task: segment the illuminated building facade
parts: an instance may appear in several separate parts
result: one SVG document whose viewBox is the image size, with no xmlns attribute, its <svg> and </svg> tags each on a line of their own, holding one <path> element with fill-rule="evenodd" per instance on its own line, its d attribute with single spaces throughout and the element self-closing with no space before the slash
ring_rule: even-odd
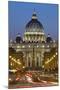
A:
<svg viewBox="0 0 60 90">
<path fill-rule="evenodd" d="M 31 69 L 29 68 L 33 69 L 38 68 L 42 68 L 43 66 L 44 58 L 44 54 L 45 52 L 49 53 L 51 49 L 51 48 L 56 47 L 57 47 L 57 45 L 55 41 L 54 43 L 52 39 L 49 34 L 48 37 L 46 36 L 44 32 L 44 28 L 40 21 L 39 22 L 35 11 L 32 16 L 32 18 L 27 24 L 25 28 L 25 32 L 23 38 L 20 38 L 22 37 L 18 34 L 16 38 L 16 41 L 14 42 L 10 42 L 9 47 L 11 47 L 15 49 L 17 53 L 18 52 L 22 52 L 23 54 L 23 59 L 25 67 L 26 68 L 27 68 Z"/>
</svg>

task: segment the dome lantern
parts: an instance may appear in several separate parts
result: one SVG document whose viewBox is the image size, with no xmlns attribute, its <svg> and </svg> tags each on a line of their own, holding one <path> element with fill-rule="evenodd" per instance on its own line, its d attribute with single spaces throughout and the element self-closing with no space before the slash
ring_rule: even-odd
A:
<svg viewBox="0 0 60 90">
<path fill-rule="evenodd" d="M 37 16 L 35 10 L 32 15 L 32 19 L 37 19 Z"/>
</svg>

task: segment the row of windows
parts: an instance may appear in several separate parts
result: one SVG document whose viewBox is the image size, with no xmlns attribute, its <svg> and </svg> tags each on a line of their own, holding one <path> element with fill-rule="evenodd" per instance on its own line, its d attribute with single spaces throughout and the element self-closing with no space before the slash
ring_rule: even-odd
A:
<svg viewBox="0 0 60 90">
<path fill-rule="evenodd" d="M 27 46 L 23 45 L 23 46 L 18 45 L 17 48 L 25 48 Z M 38 48 L 39 47 L 44 47 L 42 48 L 46 47 L 44 45 L 38 46 L 40 45 L 35 45 L 37 46 L 33 46 Z M 33 47 L 32 45 L 28 45 L 29 49 L 31 46 Z M 49 45 L 46 46 L 49 47 Z"/>
<path fill-rule="evenodd" d="M 29 41 L 34 40 L 38 40 L 36 39 L 41 40 L 43 41 L 45 39 L 42 35 L 42 37 L 38 36 L 32 36 L 34 37 L 30 36 L 32 37 L 27 36 L 26 38 L 25 36 L 25 40 L 31 40 Z"/>
</svg>

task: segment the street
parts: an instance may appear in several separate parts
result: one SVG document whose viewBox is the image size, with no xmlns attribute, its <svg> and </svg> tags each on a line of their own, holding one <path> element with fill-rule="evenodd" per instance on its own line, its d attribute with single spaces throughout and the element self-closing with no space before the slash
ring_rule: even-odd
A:
<svg viewBox="0 0 60 90">
<path fill-rule="evenodd" d="M 9 83 L 9 88 L 27 88 L 38 87 L 42 87 L 53 86 L 57 86 L 58 84 L 58 76 L 57 78 L 53 75 L 46 75 L 48 74 L 44 75 L 45 74 L 41 75 L 38 73 L 38 75 L 35 73 L 32 74 L 32 75 L 28 73 L 29 74 L 26 74 L 20 78 L 16 78 L 16 79 L 13 83 Z"/>
</svg>

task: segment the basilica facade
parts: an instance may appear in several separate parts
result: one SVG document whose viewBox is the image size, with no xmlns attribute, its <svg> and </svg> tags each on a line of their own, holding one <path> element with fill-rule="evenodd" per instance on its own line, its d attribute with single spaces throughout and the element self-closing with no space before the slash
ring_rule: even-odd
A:
<svg viewBox="0 0 60 90">
<path fill-rule="evenodd" d="M 30 69 L 37 68 L 42 68 L 43 67 L 44 57 L 44 53 L 46 52 L 50 52 L 50 51 L 52 47 L 56 47 L 56 42 L 53 42 L 52 37 L 51 39 L 50 35 L 46 36 L 44 30 L 44 28 L 42 24 L 38 19 L 37 14 L 36 16 L 36 12 L 33 12 L 31 20 L 26 24 L 24 35 L 21 39 L 21 36 L 18 34 L 16 37 L 16 38 L 15 42 L 11 42 L 9 43 L 9 47 L 11 47 L 15 49 L 17 53 L 18 51 L 19 53 L 19 51 L 23 53 L 23 58 L 24 64 L 26 68 L 32 68 Z"/>
</svg>

